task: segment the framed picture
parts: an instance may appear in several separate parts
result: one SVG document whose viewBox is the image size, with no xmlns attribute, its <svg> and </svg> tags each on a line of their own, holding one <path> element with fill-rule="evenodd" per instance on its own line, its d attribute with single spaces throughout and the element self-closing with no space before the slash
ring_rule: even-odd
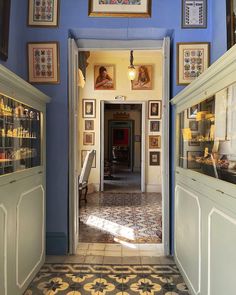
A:
<svg viewBox="0 0 236 295">
<path fill-rule="evenodd" d="M 227 48 L 230 49 L 235 43 L 236 45 L 236 2 L 233 0 L 226 0 L 226 8 L 227 12 L 226 13 L 227 33 Z"/>
<path fill-rule="evenodd" d="M 200 104 L 198 104 L 193 106 L 189 108 L 188 107 L 187 114 L 187 118 L 190 119 L 196 119 L 197 113 L 201 110 L 200 108 Z"/>
<path fill-rule="evenodd" d="M 94 68 L 94 89 L 97 90 L 114 90 L 115 88 L 115 80 L 114 82 L 115 76 L 115 66 L 113 65 L 95 65 Z"/>
<path fill-rule="evenodd" d="M 192 120 L 194 121 L 189 121 L 189 127 L 191 131 L 198 131 L 198 121 Z"/>
<path fill-rule="evenodd" d="M 40 0 L 28 0 L 28 26 L 41 27 L 58 27 L 59 11 L 59 0 L 46 0 L 48 1 Z"/>
<path fill-rule="evenodd" d="M 161 101 L 159 100 L 152 100 L 148 101 L 148 118 L 151 119 L 161 119 L 162 107 Z"/>
<path fill-rule="evenodd" d="M 83 114 L 83 118 L 96 118 L 96 100 L 94 99 L 83 99 L 82 101 L 82 105 L 83 111 L 82 109 Z"/>
<path fill-rule="evenodd" d="M 152 90 L 152 86 L 153 66 L 151 65 L 135 65 L 137 72 L 136 78 L 132 81 L 131 80 L 132 90 Z"/>
<path fill-rule="evenodd" d="M 94 120 L 85 120 L 85 130 L 94 130 Z"/>
<path fill-rule="evenodd" d="M 200 135 L 199 133 L 192 133 L 192 139 L 188 142 L 189 144 L 189 146 L 200 146 L 200 141 L 199 143 L 198 139 Z"/>
<path fill-rule="evenodd" d="M 58 42 L 36 42 L 27 44 L 28 54 L 28 81 L 32 83 L 51 84 L 57 84 L 60 82 L 59 65 L 59 46 Z"/>
<path fill-rule="evenodd" d="M 182 28 L 187 28 L 185 29 L 192 28 L 206 28 L 207 26 L 207 0 L 182 0 Z"/>
<path fill-rule="evenodd" d="M 10 0 L 1 0 L 0 3 L 0 58 L 5 61 L 7 60 L 8 56 L 8 51 L 9 33 L 10 13 Z"/>
<path fill-rule="evenodd" d="M 84 132 L 83 135 L 83 145 L 94 145 L 95 143 L 95 133 L 93 132 Z"/>
<path fill-rule="evenodd" d="M 160 123 L 162 122 L 155 120 L 156 121 L 151 120 L 150 122 L 149 120 L 149 132 L 160 132 Z"/>
<path fill-rule="evenodd" d="M 151 0 L 105 0 L 107 1 L 101 0 L 89 0 L 89 16 L 94 17 L 126 17 L 124 18 L 131 17 L 151 17 Z"/>
<path fill-rule="evenodd" d="M 150 136 L 149 137 L 149 149 L 154 149 L 161 148 L 161 136 L 159 135 L 152 135 Z"/>
<path fill-rule="evenodd" d="M 194 42 L 192 43 L 177 43 L 177 85 L 183 85 L 190 84 L 194 80 L 208 68 L 210 61 L 210 42 Z"/>
<path fill-rule="evenodd" d="M 90 150 L 81 150 L 81 167 L 83 167 L 84 161 L 88 152 L 90 152 Z M 94 157 L 92 165 L 91 169 L 92 168 L 96 168 L 96 151 Z"/>
<path fill-rule="evenodd" d="M 154 151 L 156 152 L 150 152 L 149 165 L 152 166 L 160 166 L 160 152 L 158 151 Z"/>
<path fill-rule="evenodd" d="M 198 158 L 203 156 L 203 152 L 201 151 L 188 151 L 187 154 L 187 168 L 190 169 L 200 169 L 201 167 L 200 163 L 199 163 L 196 161 Z"/>
</svg>

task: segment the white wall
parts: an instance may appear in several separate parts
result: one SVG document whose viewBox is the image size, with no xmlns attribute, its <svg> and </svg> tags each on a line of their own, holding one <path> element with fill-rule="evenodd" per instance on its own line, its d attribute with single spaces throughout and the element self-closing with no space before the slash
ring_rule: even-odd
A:
<svg viewBox="0 0 236 295">
<path fill-rule="evenodd" d="M 86 84 L 84 88 L 79 90 L 80 95 L 79 98 L 79 145 L 80 149 L 79 154 L 79 165 L 81 168 L 81 149 L 87 150 L 92 149 L 96 149 L 96 169 L 92 169 L 89 181 L 97 188 L 99 187 L 100 179 L 100 133 L 101 129 L 100 124 L 100 102 L 103 100 L 113 100 L 118 95 L 122 95 L 126 97 L 126 101 L 132 101 L 147 102 L 150 100 L 162 100 L 162 53 L 159 51 L 134 51 L 134 64 L 140 65 L 141 64 L 153 65 L 153 86 L 152 90 L 131 90 L 131 84 L 127 77 L 127 69 L 129 65 L 129 51 L 97 51 L 95 52 L 91 52 L 88 63 L 86 78 Z M 96 99 L 96 118 L 94 119 L 95 131 L 95 146 L 83 146 L 84 119 L 82 117 L 82 99 Z M 115 80 L 116 90 L 94 90 L 94 65 L 115 65 Z M 148 135 L 148 114 L 146 114 L 146 165 L 146 181 L 147 189 L 151 191 L 161 191 L 161 166 L 149 166 Z M 148 109 L 148 102 L 146 108 Z"/>
</svg>

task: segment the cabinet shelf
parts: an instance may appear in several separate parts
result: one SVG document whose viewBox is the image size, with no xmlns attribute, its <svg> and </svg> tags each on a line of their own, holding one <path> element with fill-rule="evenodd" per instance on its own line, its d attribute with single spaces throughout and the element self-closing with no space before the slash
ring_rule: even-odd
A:
<svg viewBox="0 0 236 295">
<path fill-rule="evenodd" d="M 13 136 L 1 136 L 1 138 L 8 138 L 21 139 L 37 139 L 37 137 L 27 137 Z"/>
</svg>

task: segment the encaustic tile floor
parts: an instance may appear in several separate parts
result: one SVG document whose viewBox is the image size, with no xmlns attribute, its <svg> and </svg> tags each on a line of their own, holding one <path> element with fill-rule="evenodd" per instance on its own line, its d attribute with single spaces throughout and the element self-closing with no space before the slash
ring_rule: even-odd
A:
<svg viewBox="0 0 236 295">
<path fill-rule="evenodd" d="M 80 209 L 80 242 L 95 243 L 119 243 L 123 241 L 125 242 L 137 244 L 142 243 L 152 243 L 157 244 L 162 242 L 162 199 L 161 194 L 155 193 L 108 193 L 96 193 L 89 195 L 87 204 L 82 203 L 82 207 Z"/>
<path fill-rule="evenodd" d="M 189 294 L 188 290 L 177 268 L 174 264 L 153 265 L 128 265 L 124 264 L 120 265 L 90 264 L 72 264 L 74 263 L 54 264 L 48 263 L 43 266 L 24 295 L 35 295 L 39 294 L 52 295 L 56 294 L 79 295 L 153 295 L 157 294 L 170 295 L 185 295 Z"/>
</svg>

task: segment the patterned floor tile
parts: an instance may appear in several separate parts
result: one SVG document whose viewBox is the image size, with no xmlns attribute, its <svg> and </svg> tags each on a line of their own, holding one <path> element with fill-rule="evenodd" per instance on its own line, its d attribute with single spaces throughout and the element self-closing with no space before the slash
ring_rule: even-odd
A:
<svg viewBox="0 0 236 295">
<path fill-rule="evenodd" d="M 155 193 L 95 193 L 88 196 L 88 201 L 87 205 L 82 206 L 80 210 L 80 242 L 115 243 L 115 237 L 125 242 L 136 243 L 162 243 L 162 211 L 161 194 Z"/>
<path fill-rule="evenodd" d="M 36 295 L 41 294 L 52 295 L 56 294 L 79 295 L 152 295 L 158 294 L 169 295 L 188 295 L 189 293 L 187 288 L 176 266 L 174 265 L 99 265 L 77 264 L 45 264 L 35 278 L 24 295 Z"/>
</svg>

